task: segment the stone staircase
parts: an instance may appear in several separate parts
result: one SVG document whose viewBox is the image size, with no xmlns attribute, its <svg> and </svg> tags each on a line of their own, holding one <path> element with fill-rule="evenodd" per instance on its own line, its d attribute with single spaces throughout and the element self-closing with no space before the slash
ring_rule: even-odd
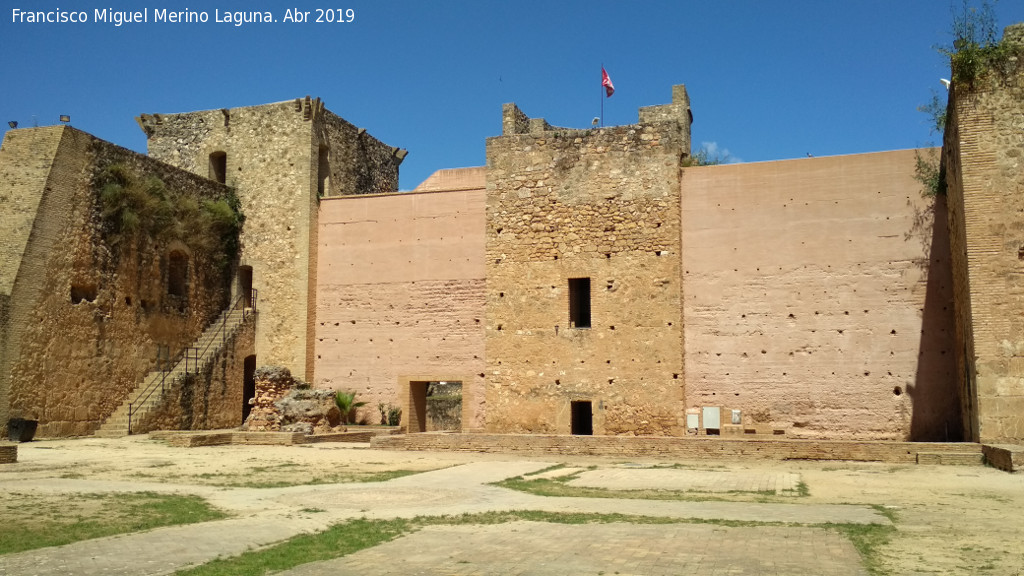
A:
<svg viewBox="0 0 1024 576">
<path fill-rule="evenodd" d="M 255 317 L 255 309 L 233 307 L 224 311 L 191 346 L 184 349 L 179 360 L 167 370 L 152 370 L 136 387 L 127 398 L 107 419 L 93 435 L 99 437 L 121 437 L 129 435 L 150 412 L 160 406 L 167 394 L 174 389 L 180 378 L 188 374 L 201 373 L 220 354 L 224 347 L 232 342 L 235 334 L 245 322 Z"/>
</svg>

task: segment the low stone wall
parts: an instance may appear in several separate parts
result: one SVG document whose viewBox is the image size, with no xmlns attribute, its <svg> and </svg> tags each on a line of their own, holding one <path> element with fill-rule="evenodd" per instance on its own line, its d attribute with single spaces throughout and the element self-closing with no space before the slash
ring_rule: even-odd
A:
<svg viewBox="0 0 1024 576">
<path fill-rule="evenodd" d="M 373 438 L 371 447 L 377 449 L 523 453 L 541 455 L 666 457 L 691 459 L 710 458 L 750 458 L 788 460 L 822 460 L 909 463 L 918 463 L 918 454 L 949 455 L 946 460 L 953 462 L 955 455 L 976 455 L 980 465 L 981 445 L 970 443 L 925 443 L 866 441 L 831 441 L 696 437 L 684 438 L 656 437 L 468 434 L 421 433 Z M 933 460 L 943 464 L 941 457 Z"/>
<path fill-rule="evenodd" d="M 337 442 L 368 443 L 375 437 L 382 436 L 386 436 L 399 433 L 399 427 L 390 427 L 386 428 L 377 428 L 366 430 L 351 431 L 336 433 L 318 434 L 307 436 L 308 441 L 312 443 Z"/>
<path fill-rule="evenodd" d="M 190 433 L 176 433 L 152 434 L 152 438 L 166 441 L 169 446 L 178 447 L 192 447 L 215 446 L 235 444 L 250 445 L 291 445 L 308 443 L 307 437 L 300 433 L 220 431 L 218 432 Z"/>
<path fill-rule="evenodd" d="M 17 462 L 17 445 L 12 443 L 0 443 L 0 464 L 13 463 Z"/>
<path fill-rule="evenodd" d="M 994 467 L 1008 472 L 1012 472 L 1024 470 L 1024 446 L 1010 445 L 986 445 L 982 447 L 985 462 Z"/>
</svg>

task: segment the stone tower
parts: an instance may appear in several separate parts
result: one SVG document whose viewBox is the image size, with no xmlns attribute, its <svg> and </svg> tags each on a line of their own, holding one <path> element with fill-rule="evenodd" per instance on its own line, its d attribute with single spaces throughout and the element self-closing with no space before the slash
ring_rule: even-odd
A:
<svg viewBox="0 0 1024 576">
<path fill-rule="evenodd" d="M 236 292 L 247 293 L 250 288 L 258 289 L 260 316 L 256 345 L 258 365 L 286 365 L 299 379 L 313 380 L 318 209 L 320 197 L 397 191 L 398 167 L 407 152 L 384 144 L 326 109 L 320 99 L 306 98 L 258 106 L 174 114 L 144 114 L 136 119 L 147 136 L 149 156 L 235 188 L 246 218 L 241 239 L 242 246 Z"/>
<path fill-rule="evenodd" d="M 1024 236 L 1024 133 L 1020 127 L 1024 111 L 1024 23 L 1005 28 L 1003 42 L 1010 52 L 1005 61 L 971 79 L 954 79 L 950 96 L 943 154 L 949 203 L 949 219 L 954 280 L 958 367 L 966 440 L 982 442 L 1020 442 L 1024 437 Z"/>
<path fill-rule="evenodd" d="M 674 86 L 672 104 L 640 109 L 639 124 L 583 130 L 552 127 L 540 118 L 529 118 L 511 103 L 503 109 L 503 135 L 487 140 L 486 299 L 487 429 L 507 432 L 681 435 L 686 429 L 683 385 L 681 237 L 680 232 L 680 172 L 682 159 L 689 154 L 691 116 L 685 87 Z"/>
</svg>

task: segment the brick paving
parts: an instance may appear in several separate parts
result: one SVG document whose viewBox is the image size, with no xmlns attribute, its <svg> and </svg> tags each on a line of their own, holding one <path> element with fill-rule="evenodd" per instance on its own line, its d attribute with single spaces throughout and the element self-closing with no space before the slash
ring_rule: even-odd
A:
<svg viewBox="0 0 1024 576">
<path fill-rule="evenodd" d="M 706 492 L 773 492 L 783 495 L 787 492 L 795 495 L 800 479 L 798 474 L 759 471 L 755 472 L 648 468 L 644 469 L 630 468 L 609 468 L 582 472 L 577 478 L 567 482 L 571 486 L 629 490 L 649 489 Z"/>
<path fill-rule="evenodd" d="M 696 524 L 636 525 L 619 523 L 572 525 L 531 522 L 514 522 L 509 524 L 481 526 L 430 526 L 408 536 L 338 559 L 307 564 L 281 574 L 291 576 L 348 575 L 371 576 L 393 574 L 440 575 L 510 575 L 563 576 L 567 574 L 698 575 L 858 576 L 867 574 L 854 547 L 838 533 L 819 528 L 795 527 L 727 527 Z"/>
<path fill-rule="evenodd" d="M 510 461 L 481 461 L 380 482 L 253 489 L 77 479 L 34 479 L 30 484 L 0 481 L 0 491 L 96 492 L 152 489 L 197 494 L 235 515 L 232 519 L 159 529 L 0 556 L 0 573 L 44 576 L 72 574 L 143 575 L 169 574 L 180 568 L 277 542 L 301 533 L 317 531 L 351 518 L 390 518 L 516 510 L 649 516 L 685 519 L 801 523 L 889 523 L 871 507 L 827 504 L 660 501 L 628 499 L 539 497 L 488 485 L 505 478 L 537 472 L 551 466 L 549 462 Z M 343 573 L 390 574 L 398 557 L 408 564 L 407 574 L 565 574 L 569 573 L 672 574 L 689 572 L 703 574 L 861 574 L 859 558 L 846 541 L 836 533 L 813 527 L 760 526 L 731 528 L 708 524 L 634 525 L 620 524 L 569 525 L 521 522 L 492 526 L 434 526 L 328 566 L 310 565 L 294 574 Z M 605 478 L 608 487 L 633 486 L 630 473 L 645 473 L 645 469 L 625 470 L 617 482 Z M 731 484 L 725 471 L 726 485 L 754 486 L 740 474 Z M 362 569 L 346 573 L 351 562 L 361 562 Z M 404 546 L 409 552 L 396 555 Z"/>
</svg>

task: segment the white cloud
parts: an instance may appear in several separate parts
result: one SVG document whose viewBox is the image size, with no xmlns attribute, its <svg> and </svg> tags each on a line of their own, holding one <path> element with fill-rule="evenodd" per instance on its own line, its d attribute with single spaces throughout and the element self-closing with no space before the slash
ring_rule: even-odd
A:
<svg viewBox="0 0 1024 576">
<path fill-rule="evenodd" d="M 701 144 L 701 149 L 707 152 L 707 158 L 711 160 L 718 159 L 724 164 L 741 163 L 742 159 L 731 154 L 728 148 L 720 148 L 717 142 L 702 141 Z"/>
</svg>

